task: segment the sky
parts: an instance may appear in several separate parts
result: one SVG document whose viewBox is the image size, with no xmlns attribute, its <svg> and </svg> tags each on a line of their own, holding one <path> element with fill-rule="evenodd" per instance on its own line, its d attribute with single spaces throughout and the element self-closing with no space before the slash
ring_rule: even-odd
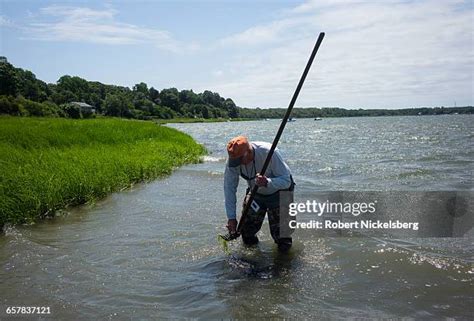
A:
<svg viewBox="0 0 474 321">
<path fill-rule="evenodd" d="M 30 70 L 40 79 L 54 84 L 62 75 L 78 76 L 88 80 L 130 87 L 142 81 L 159 90 L 165 88 L 192 89 L 196 92 L 210 90 L 233 100 L 239 106 L 252 108 L 287 107 L 319 34 L 322 30 L 326 35 L 296 103 L 297 107 L 397 108 L 474 105 L 474 43 L 473 2 L 456 0 L 386 0 L 382 1 L 332 0 L 283 1 L 279 0 L 209 1 L 194 0 L 162 1 L 48 1 L 0 0 L 0 54 L 17 67 Z"/>
</svg>

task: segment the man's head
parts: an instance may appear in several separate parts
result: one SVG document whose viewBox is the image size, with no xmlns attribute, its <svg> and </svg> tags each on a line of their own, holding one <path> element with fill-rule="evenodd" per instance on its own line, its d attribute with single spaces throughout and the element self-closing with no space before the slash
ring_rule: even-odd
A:
<svg viewBox="0 0 474 321">
<path fill-rule="evenodd" d="M 229 157 L 229 167 L 236 167 L 242 164 L 246 164 L 250 163 L 253 159 L 253 155 L 252 148 L 246 137 L 242 136 L 237 136 L 229 141 L 227 145 L 227 149 Z"/>
</svg>

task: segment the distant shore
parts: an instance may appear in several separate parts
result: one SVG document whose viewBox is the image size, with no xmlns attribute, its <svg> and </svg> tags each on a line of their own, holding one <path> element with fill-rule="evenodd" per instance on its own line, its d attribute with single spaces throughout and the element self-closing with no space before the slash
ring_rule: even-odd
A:
<svg viewBox="0 0 474 321">
<path fill-rule="evenodd" d="M 2 177 L 0 188 L 0 227 L 7 223 L 12 224 L 32 223 L 39 219 L 53 215 L 58 210 L 66 207 L 90 202 L 127 187 L 137 182 L 149 180 L 171 173 L 173 169 L 186 163 L 197 163 L 205 152 L 204 147 L 196 143 L 190 136 L 168 127 L 158 126 L 151 122 L 116 119 L 90 119 L 78 120 L 54 118 L 0 117 L 0 173 Z"/>
<path fill-rule="evenodd" d="M 415 116 L 438 115 L 465 114 L 474 114 L 474 106 L 467 106 L 465 107 L 424 107 L 397 109 L 347 109 L 336 107 L 324 107 L 320 108 L 306 107 L 296 107 L 292 110 L 291 117 L 298 118 L 324 118 L 347 117 L 366 117 L 389 116 Z M 246 119 L 252 118 L 255 119 L 266 119 L 283 118 L 287 110 L 286 108 L 270 108 L 266 109 L 254 108 L 239 108 L 239 117 Z"/>
<path fill-rule="evenodd" d="M 225 119 L 217 119 L 213 118 L 209 119 L 199 118 L 183 118 L 161 119 L 155 119 L 152 121 L 158 124 L 177 123 L 213 123 L 220 122 L 253 121 L 276 120 L 281 120 L 283 117 L 267 117 L 265 118 L 247 118 Z M 355 118 L 380 117 L 384 117 L 423 116 L 436 116 L 459 115 L 474 115 L 474 113 L 446 113 L 442 114 L 426 114 L 418 115 L 408 114 L 404 115 L 400 114 L 386 115 L 363 115 L 349 116 L 345 115 L 337 116 L 315 117 L 292 117 L 292 121 L 299 119 L 309 119 L 320 120 L 334 118 Z"/>
<path fill-rule="evenodd" d="M 203 123 L 222 122 L 226 122 L 245 121 L 249 121 L 258 120 L 260 119 L 256 119 L 234 118 L 230 119 L 222 118 L 207 118 L 209 119 L 203 118 L 172 118 L 170 119 L 154 119 L 153 121 L 159 124 L 174 123 Z"/>
</svg>

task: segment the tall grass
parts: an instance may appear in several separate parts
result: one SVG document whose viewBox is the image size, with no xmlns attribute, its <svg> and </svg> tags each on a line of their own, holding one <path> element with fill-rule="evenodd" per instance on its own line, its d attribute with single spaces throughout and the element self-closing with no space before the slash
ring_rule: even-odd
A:
<svg viewBox="0 0 474 321">
<path fill-rule="evenodd" d="M 170 128 L 164 127 L 148 122 L 114 119 L 74 120 L 68 119 L 0 117 L 0 227 L 5 223 L 16 224 L 30 222 L 51 214 L 65 206 L 81 204 L 99 198 L 137 182 L 151 179 L 171 173 L 172 169 L 185 163 L 197 162 L 205 150 L 189 136 Z"/>
</svg>

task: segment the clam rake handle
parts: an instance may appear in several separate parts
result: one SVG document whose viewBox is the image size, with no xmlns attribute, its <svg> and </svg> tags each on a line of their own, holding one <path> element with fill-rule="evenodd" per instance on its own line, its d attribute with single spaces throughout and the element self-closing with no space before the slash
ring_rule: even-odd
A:
<svg viewBox="0 0 474 321">
<path fill-rule="evenodd" d="M 274 139 L 270 150 L 266 158 L 260 174 L 264 176 L 270 162 L 277 145 L 285 127 L 303 84 L 318 50 L 320 46 L 325 35 L 325 33 L 321 31 L 309 59 L 302 75 L 295 91 L 285 115 L 281 123 L 278 131 Z M 238 237 L 241 233 L 242 228 L 248 212 L 253 201 L 256 193 L 258 191 L 258 187 L 256 184 L 252 189 L 248 200 L 247 201 L 237 228 L 237 232 L 234 238 Z"/>
</svg>

